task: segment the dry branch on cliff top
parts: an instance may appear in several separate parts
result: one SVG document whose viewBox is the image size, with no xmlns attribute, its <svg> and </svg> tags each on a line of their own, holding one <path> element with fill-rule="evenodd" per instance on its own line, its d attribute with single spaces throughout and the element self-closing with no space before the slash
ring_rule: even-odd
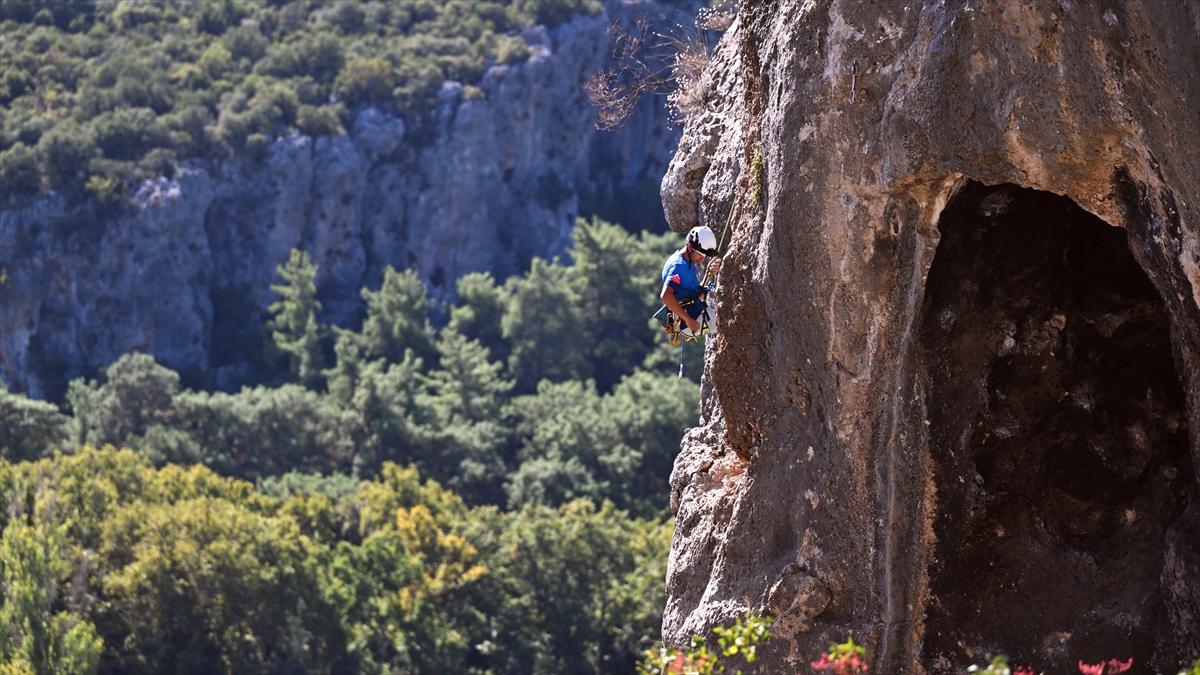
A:
<svg viewBox="0 0 1200 675">
<path fill-rule="evenodd" d="M 610 29 L 613 39 L 611 52 L 613 65 L 594 74 L 585 86 L 590 102 L 599 108 L 596 125 L 601 130 L 615 130 L 623 125 L 644 95 L 666 94 L 667 109 L 673 123 L 682 124 L 694 113 L 703 107 L 706 93 L 702 77 L 710 59 L 711 49 L 708 32 L 724 31 L 732 22 L 734 15 L 733 3 L 724 3 L 718 6 L 701 9 L 695 17 L 694 26 L 688 27 L 677 23 L 667 32 L 654 32 L 645 16 L 629 27 L 614 23 Z"/>
</svg>

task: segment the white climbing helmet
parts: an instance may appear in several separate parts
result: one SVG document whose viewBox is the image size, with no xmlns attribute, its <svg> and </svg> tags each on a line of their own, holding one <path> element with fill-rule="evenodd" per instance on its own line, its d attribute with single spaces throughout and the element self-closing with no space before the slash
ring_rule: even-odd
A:
<svg viewBox="0 0 1200 675">
<path fill-rule="evenodd" d="M 687 236 L 687 243 L 695 250 L 707 256 L 712 256 L 717 254 L 717 248 L 718 244 L 716 236 L 710 228 L 706 226 L 698 226 L 691 229 Z"/>
</svg>

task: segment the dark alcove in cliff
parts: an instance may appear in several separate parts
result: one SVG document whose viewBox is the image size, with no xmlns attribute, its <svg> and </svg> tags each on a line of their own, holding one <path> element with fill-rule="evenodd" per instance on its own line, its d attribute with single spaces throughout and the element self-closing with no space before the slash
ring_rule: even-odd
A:
<svg viewBox="0 0 1200 675">
<path fill-rule="evenodd" d="M 938 224 L 942 237 L 929 275 L 922 320 L 920 358 L 927 377 L 927 399 L 937 501 L 923 659 L 931 673 L 959 672 L 964 664 L 1003 650 L 1015 664 L 1035 664 L 1048 672 L 1074 672 L 1075 661 L 1130 657 L 1149 667 L 1158 633 L 1170 632 L 1160 586 L 1165 534 L 1192 498 L 1184 394 L 1173 363 L 1167 320 L 1159 296 L 1128 250 L 1125 230 L 1111 227 L 1063 197 L 1010 185 L 990 187 L 971 182 L 949 202 Z"/>
</svg>

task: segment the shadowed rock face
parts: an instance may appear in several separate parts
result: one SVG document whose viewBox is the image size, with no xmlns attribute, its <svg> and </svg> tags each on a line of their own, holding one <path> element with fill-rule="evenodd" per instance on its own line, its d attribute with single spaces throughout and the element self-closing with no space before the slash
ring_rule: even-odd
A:
<svg viewBox="0 0 1200 675">
<path fill-rule="evenodd" d="M 949 202 L 938 223 L 942 236 L 927 282 L 918 356 L 928 382 L 926 398 L 937 501 L 923 655 L 932 672 L 953 672 L 965 648 L 979 654 L 1006 652 L 1018 663 L 1035 663 L 1054 672 L 1069 672 L 1079 659 L 1095 663 L 1115 655 L 1150 663 L 1157 635 L 1171 632 L 1157 570 L 1163 570 L 1166 533 L 1196 496 L 1189 454 L 1184 397 L 1171 355 L 1168 322 L 1156 292 L 1129 253 L 1124 230 L 1110 227 L 1060 196 L 1007 186 L 992 188 L 970 183 Z"/>
<path fill-rule="evenodd" d="M 1052 673 L 1079 661 L 1132 656 L 1143 667 L 1165 672 L 1200 653 L 1200 284 L 1200 156 L 1195 149 L 1200 105 L 1200 7 L 1194 3 L 1028 3 L 1009 0 L 897 3 L 780 1 L 744 3 L 708 69 L 709 106 L 690 120 L 662 187 L 665 210 L 673 229 L 733 223 L 719 284 L 718 327 L 707 354 L 701 425 L 686 434 L 670 483 L 678 523 L 671 555 L 663 636 L 674 643 L 752 608 L 778 617 L 762 670 L 799 669 L 832 641 L 865 640 L 876 672 L 956 672 L 998 650 Z"/>
</svg>

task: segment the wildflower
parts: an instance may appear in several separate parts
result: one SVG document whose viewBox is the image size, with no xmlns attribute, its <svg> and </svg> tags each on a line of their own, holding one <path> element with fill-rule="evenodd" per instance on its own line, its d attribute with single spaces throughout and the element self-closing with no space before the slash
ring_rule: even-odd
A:
<svg viewBox="0 0 1200 675">
<path fill-rule="evenodd" d="M 818 672 L 830 672 L 836 675 L 851 675 L 868 671 L 868 665 L 864 658 L 866 650 L 851 639 L 845 643 L 832 645 L 827 653 L 821 655 L 821 658 L 811 664 L 812 668 Z"/>
<path fill-rule="evenodd" d="M 1094 664 L 1089 664 L 1079 661 L 1077 665 L 1079 670 L 1082 675 L 1116 675 L 1127 671 L 1133 666 L 1133 659 L 1131 658 L 1123 662 L 1116 659 L 1111 659 Z"/>
</svg>

